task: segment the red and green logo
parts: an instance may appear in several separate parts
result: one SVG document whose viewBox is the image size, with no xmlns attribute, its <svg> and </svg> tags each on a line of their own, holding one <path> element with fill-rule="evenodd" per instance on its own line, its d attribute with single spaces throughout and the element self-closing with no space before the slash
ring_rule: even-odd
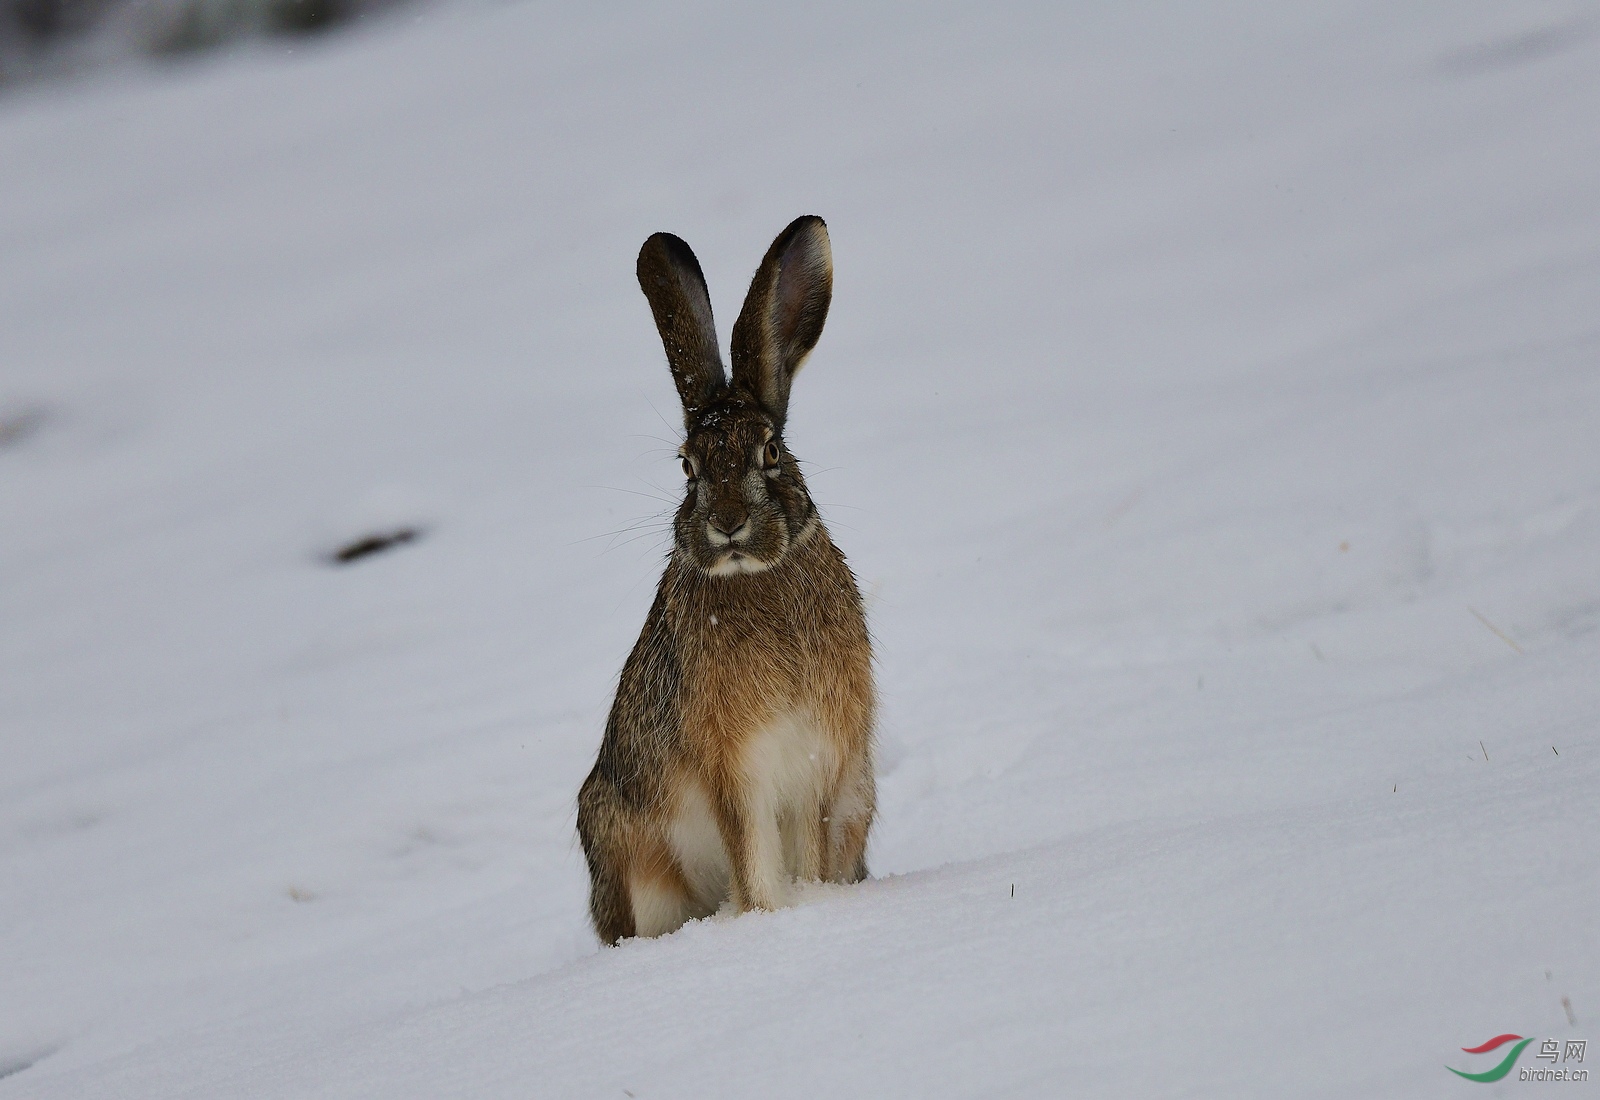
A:
<svg viewBox="0 0 1600 1100">
<path fill-rule="evenodd" d="M 1507 1076 L 1523 1051 L 1534 1039 L 1508 1033 L 1497 1036 L 1478 1046 L 1469 1048 L 1462 1048 L 1463 1052 L 1470 1054 L 1481 1054 L 1496 1050 L 1508 1043 L 1516 1043 L 1497 1065 L 1486 1071 L 1479 1073 L 1471 1073 L 1446 1066 L 1450 1071 L 1467 1080 L 1486 1083 L 1498 1081 Z"/>
</svg>

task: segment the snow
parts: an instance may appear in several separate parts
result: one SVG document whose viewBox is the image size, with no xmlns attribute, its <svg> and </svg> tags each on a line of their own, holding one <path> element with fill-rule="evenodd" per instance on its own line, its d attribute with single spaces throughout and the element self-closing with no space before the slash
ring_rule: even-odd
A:
<svg viewBox="0 0 1600 1100">
<path fill-rule="evenodd" d="M 425 9 L 355 35 L 10 95 L 0 110 L 0 832 L 0 1097 L 1451 1096 L 1474 1090 L 1443 1067 L 1485 1069 L 1495 1058 L 1460 1053 L 1498 1033 L 1599 1039 L 1600 631 L 1600 8 L 1569 3 L 741 7 L 711 3 L 556 8 L 535 3 Z M 750 273 L 774 234 L 801 212 L 827 217 L 837 266 L 833 314 L 794 393 L 788 437 L 868 596 L 882 691 L 880 806 L 868 884 L 810 890 L 794 909 L 694 923 L 671 937 L 600 951 L 587 928 L 573 813 L 617 673 L 652 596 L 677 483 L 675 397 L 632 261 L 651 231 L 675 231 L 698 251 L 725 339 Z M 349 540 L 410 525 L 421 538 L 345 567 L 326 559 Z"/>
</svg>

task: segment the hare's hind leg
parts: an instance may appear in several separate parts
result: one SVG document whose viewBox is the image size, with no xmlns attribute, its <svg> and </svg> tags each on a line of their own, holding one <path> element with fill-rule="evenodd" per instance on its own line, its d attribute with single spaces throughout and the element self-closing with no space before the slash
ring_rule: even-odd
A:
<svg viewBox="0 0 1600 1100">
<path fill-rule="evenodd" d="M 577 824 L 591 878 L 590 913 L 597 936 L 608 946 L 633 936 L 657 936 L 673 931 L 696 914 L 680 867 L 653 822 L 627 806 L 597 768 L 580 791 Z"/>
<path fill-rule="evenodd" d="M 589 911 L 596 934 L 603 943 L 614 946 L 619 940 L 635 935 L 635 923 L 627 883 L 627 836 L 630 831 L 626 814 L 609 785 L 597 774 L 591 774 L 580 791 L 577 824 L 591 880 Z"/>
<path fill-rule="evenodd" d="M 662 841 L 654 838 L 640 839 L 636 831 L 621 844 L 586 844 L 591 879 L 590 912 L 597 936 L 608 946 L 633 936 L 654 937 L 670 933 L 698 914 L 681 872 Z"/>
<path fill-rule="evenodd" d="M 614 946 L 621 940 L 635 935 L 635 923 L 633 910 L 623 878 L 613 866 L 598 866 L 590 859 L 591 888 L 589 905 L 591 919 L 597 936 L 605 945 Z"/>
<path fill-rule="evenodd" d="M 651 836 L 638 846 L 628 874 L 628 893 L 636 935 L 647 937 L 664 935 L 676 930 L 689 920 L 699 915 L 681 869 L 663 839 Z"/>
</svg>

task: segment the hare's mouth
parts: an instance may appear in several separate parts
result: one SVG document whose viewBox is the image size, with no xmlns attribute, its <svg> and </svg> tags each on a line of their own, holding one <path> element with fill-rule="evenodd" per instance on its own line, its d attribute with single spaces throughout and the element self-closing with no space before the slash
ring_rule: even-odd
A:
<svg viewBox="0 0 1600 1100">
<path fill-rule="evenodd" d="M 770 567 L 769 563 L 762 560 L 741 549 L 725 551 L 706 571 L 713 576 L 729 576 L 744 573 L 755 573 L 763 571 Z"/>
</svg>

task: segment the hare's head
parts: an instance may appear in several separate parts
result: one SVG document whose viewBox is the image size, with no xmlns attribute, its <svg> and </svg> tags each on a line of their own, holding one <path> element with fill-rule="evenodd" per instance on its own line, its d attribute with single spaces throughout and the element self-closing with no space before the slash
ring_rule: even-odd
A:
<svg viewBox="0 0 1600 1100">
<path fill-rule="evenodd" d="M 815 510 L 795 461 L 782 440 L 791 382 L 820 336 L 831 299 L 832 263 L 826 227 L 819 217 L 798 218 L 776 238 L 759 267 L 731 336 L 732 381 L 724 374 L 705 280 L 692 250 L 678 237 L 660 232 L 645 242 L 638 259 L 638 278 L 653 311 L 684 409 L 687 437 L 680 453 L 688 491 L 675 519 L 676 550 L 704 572 L 718 576 L 758 572 L 776 565 L 815 522 Z"/>
</svg>

